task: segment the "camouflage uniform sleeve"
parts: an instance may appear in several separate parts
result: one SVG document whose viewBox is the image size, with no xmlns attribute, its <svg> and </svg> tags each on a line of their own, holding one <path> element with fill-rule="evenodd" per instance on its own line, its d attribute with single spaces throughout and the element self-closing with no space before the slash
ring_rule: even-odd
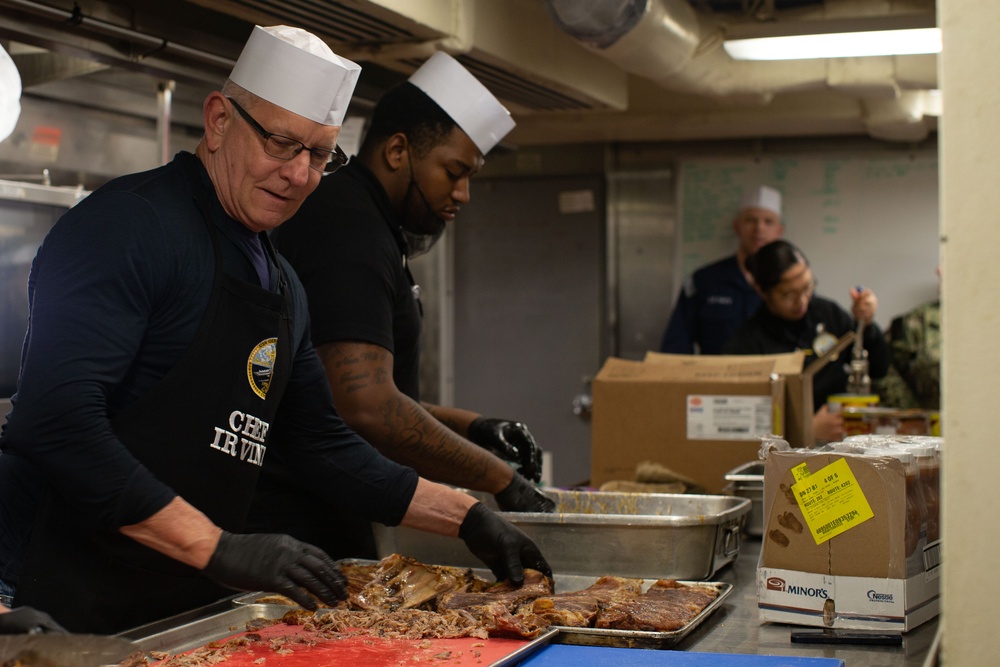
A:
<svg viewBox="0 0 1000 667">
<path fill-rule="evenodd" d="M 876 384 L 881 404 L 889 407 L 939 409 L 940 401 L 940 366 L 941 334 L 939 301 L 921 306 L 906 314 L 894 319 L 888 333 L 892 366 L 888 375 Z"/>
</svg>

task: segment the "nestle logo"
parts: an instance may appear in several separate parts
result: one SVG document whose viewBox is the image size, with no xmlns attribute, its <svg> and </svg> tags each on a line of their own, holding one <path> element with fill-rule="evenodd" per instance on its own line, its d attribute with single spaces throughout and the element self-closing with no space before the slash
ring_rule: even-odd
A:
<svg viewBox="0 0 1000 667">
<path fill-rule="evenodd" d="M 889 593 L 880 593 L 870 589 L 867 593 L 867 597 L 869 601 L 874 602 L 891 603 L 894 601 L 893 594 Z"/>
<path fill-rule="evenodd" d="M 766 581 L 766 590 L 785 591 L 786 582 L 782 579 L 778 577 L 769 577 Z"/>
</svg>

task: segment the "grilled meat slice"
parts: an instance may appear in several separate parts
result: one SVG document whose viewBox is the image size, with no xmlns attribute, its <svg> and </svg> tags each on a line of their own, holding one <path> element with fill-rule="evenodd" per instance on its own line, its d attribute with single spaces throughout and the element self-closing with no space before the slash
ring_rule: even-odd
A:
<svg viewBox="0 0 1000 667">
<path fill-rule="evenodd" d="M 645 594 L 633 598 L 613 601 L 599 613 L 594 627 L 601 628 L 661 632 L 669 632 L 678 630 L 688 623 L 710 603 L 717 593 L 706 588 L 681 585 L 672 580 L 659 580 L 653 584 Z"/>
<path fill-rule="evenodd" d="M 426 609 L 433 610 L 434 602 L 440 595 L 456 591 L 479 590 L 488 585 L 486 581 L 476 576 L 468 569 L 423 564 L 413 559 L 395 554 L 382 559 L 366 583 L 354 594 L 349 597 L 349 608 L 372 611 L 394 611 L 404 609 Z"/>
<path fill-rule="evenodd" d="M 521 607 L 518 613 L 529 612 L 539 616 L 553 625 L 572 627 L 592 627 L 601 608 L 614 601 L 632 599 L 641 594 L 642 580 L 610 576 L 604 576 L 586 589 L 578 591 L 539 597 Z"/>
<path fill-rule="evenodd" d="M 497 604 L 502 605 L 511 613 L 522 603 L 540 596 L 551 595 L 554 589 L 552 580 L 540 572 L 532 569 L 524 569 L 524 583 L 519 587 L 514 587 L 509 581 L 499 582 L 481 592 L 461 592 L 447 593 L 438 597 L 437 610 L 454 609 L 471 609 L 478 606 Z"/>
</svg>

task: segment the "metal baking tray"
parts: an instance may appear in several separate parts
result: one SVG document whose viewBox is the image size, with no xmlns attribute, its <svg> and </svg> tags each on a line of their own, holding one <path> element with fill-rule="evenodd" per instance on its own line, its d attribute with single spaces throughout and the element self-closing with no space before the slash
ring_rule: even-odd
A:
<svg viewBox="0 0 1000 667">
<path fill-rule="evenodd" d="M 745 519 L 751 508 L 751 501 L 734 496 L 570 491 L 546 489 L 545 494 L 557 502 L 557 508 L 554 514 L 501 512 L 502 516 L 528 534 L 539 547 L 554 572 L 595 576 L 612 575 L 636 578 L 672 578 L 680 580 L 707 580 L 722 567 L 737 558 Z M 483 566 L 459 540 L 403 527 L 389 527 L 373 523 L 377 552 L 380 559 L 396 552 L 427 563 L 475 568 Z"/>
<path fill-rule="evenodd" d="M 733 585 L 725 582 L 679 581 L 679 583 L 712 588 L 719 595 L 685 626 L 676 631 L 662 632 L 552 626 L 559 634 L 551 639 L 552 643 L 625 648 L 645 648 L 658 649 L 672 646 L 681 640 L 697 627 L 720 606 L 733 589 Z M 556 593 L 579 591 L 588 588 L 598 580 L 598 576 L 555 574 L 553 578 Z M 279 605 L 262 605 L 255 601 L 271 594 L 261 592 L 242 594 L 232 599 L 234 604 L 261 607 L 273 607 L 277 609 L 270 618 L 279 618 L 290 607 Z M 642 582 L 642 590 L 646 591 L 659 578 L 644 578 Z M 492 579 L 488 569 L 473 569 L 474 573 L 485 579 Z M 339 563 L 374 564 L 378 561 L 347 559 Z"/>
<path fill-rule="evenodd" d="M 745 523 L 745 532 L 749 535 L 757 537 L 762 536 L 764 531 L 763 510 L 764 461 L 752 461 L 741 465 L 731 470 L 724 477 L 729 483 L 725 489 L 733 495 L 751 500 L 751 508 Z"/>
<path fill-rule="evenodd" d="M 289 610 L 288 606 L 255 604 L 243 604 L 236 606 L 230 604 L 201 616 L 194 614 L 187 614 L 156 622 L 127 631 L 123 636 L 133 641 L 143 652 L 158 651 L 178 653 L 198 648 L 210 642 L 228 637 L 245 630 L 247 622 L 258 619 L 266 619 L 271 620 L 280 618 Z"/>
<path fill-rule="evenodd" d="M 138 648 L 147 653 L 151 651 L 162 651 L 175 654 L 199 648 L 210 642 L 223 639 L 244 631 L 247 622 L 257 619 L 279 619 L 289 610 L 289 606 L 264 604 L 233 604 L 228 607 L 202 617 L 176 623 L 172 623 L 170 619 L 134 629 L 122 634 L 135 642 Z M 488 667 L 505 667 L 517 664 L 539 648 L 553 641 L 560 634 L 558 629 L 550 628 L 499 660 L 490 663 Z M 243 595 L 233 600 L 244 599 L 248 596 Z M 262 596 L 260 592 L 248 595 Z"/>
<path fill-rule="evenodd" d="M 662 649 L 671 647 L 680 641 L 701 624 L 716 610 L 720 607 L 733 589 L 733 585 L 725 582 L 711 582 L 682 581 L 678 583 L 713 588 L 719 595 L 687 624 L 677 631 L 661 632 L 556 626 L 560 631 L 553 643 L 624 648 Z M 598 578 L 573 575 L 559 577 L 558 574 L 555 578 L 557 592 L 581 590 L 593 584 Z M 642 589 L 647 590 L 657 579 L 644 579 Z"/>
</svg>

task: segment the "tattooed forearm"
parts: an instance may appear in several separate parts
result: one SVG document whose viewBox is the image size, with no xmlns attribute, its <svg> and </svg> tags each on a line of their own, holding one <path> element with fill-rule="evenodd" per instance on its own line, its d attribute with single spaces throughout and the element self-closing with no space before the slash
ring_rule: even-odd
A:
<svg viewBox="0 0 1000 667">
<path fill-rule="evenodd" d="M 466 441 L 437 420 L 414 401 L 407 399 L 387 403 L 382 406 L 382 420 L 386 441 L 392 443 L 393 459 L 412 466 L 428 478 L 455 484 L 476 485 L 486 478 L 492 458 L 487 452 Z"/>
<path fill-rule="evenodd" d="M 393 380 L 393 356 L 386 348 L 358 341 L 342 341 L 319 345 L 317 350 L 326 370 L 335 405 L 345 422 L 389 458 L 414 468 L 424 477 L 434 481 L 497 494 L 511 482 L 512 469 L 500 458 L 464 438 L 468 425 L 477 415 L 468 411 L 421 404 L 399 391 Z"/>
</svg>

